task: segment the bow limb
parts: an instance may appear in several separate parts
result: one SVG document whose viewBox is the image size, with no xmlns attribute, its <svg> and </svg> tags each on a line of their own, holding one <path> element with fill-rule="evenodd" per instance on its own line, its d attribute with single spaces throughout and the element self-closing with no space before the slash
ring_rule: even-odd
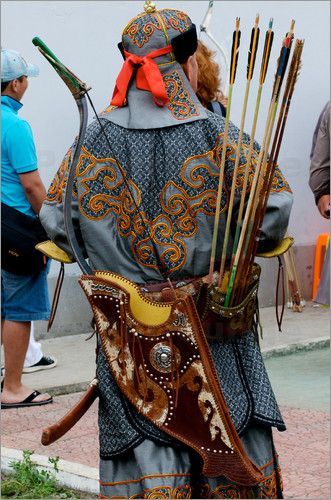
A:
<svg viewBox="0 0 331 500">
<path fill-rule="evenodd" d="M 80 121 L 79 133 L 76 142 L 68 174 L 67 184 L 65 192 L 64 203 L 64 223 L 65 229 L 72 252 L 77 262 L 83 273 L 88 274 L 92 274 L 92 270 L 85 260 L 82 250 L 78 242 L 73 224 L 72 211 L 72 203 L 73 191 L 75 180 L 75 174 L 86 132 L 88 115 L 87 102 L 85 94 L 78 99 L 75 99 L 79 111 Z"/>
<path fill-rule="evenodd" d="M 208 38 L 214 43 L 219 50 L 224 60 L 226 73 L 225 77 L 221 79 L 224 83 L 224 87 L 223 89 L 226 96 L 228 92 L 228 76 L 230 69 L 230 65 L 229 58 L 226 50 L 222 46 L 215 38 L 212 34 L 209 27 L 212 18 L 213 12 L 213 6 L 214 0 L 210 0 L 207 11 L 200 27 L 200 31 L 205 33 Z"/>
<path fill-rule="evenodd" d="M 69 168 L 64 200 L 64 225 L 67 238 L 73 255 L 83 273 L 91 275 L 92 271 L 85 259 L 83 253 L 77 239 L 73 223 L 72 212 L 72 205 L 73 191 L 75 180 L 75 174 L 85 136 L 87 126 L 88 114 L 86 95 L 90 88 L 78 78 L 65 66 L 61 62 L 39 38 L 35 37 L 32 41 L 37 46 L 39 50 L 50 63 L 68 87 L 74 98 L 78 108 L 80 120 L 79 133 L 76 142 Z"/>
<path fill-rule="evenodd" d="M 207 11 L 200 26 L 200 31 L 205 32 L 209 29 L 209 25 L 212 17 L 213 6 L 214 0 L 209 0 L 209 3 Z"/>
</svg>

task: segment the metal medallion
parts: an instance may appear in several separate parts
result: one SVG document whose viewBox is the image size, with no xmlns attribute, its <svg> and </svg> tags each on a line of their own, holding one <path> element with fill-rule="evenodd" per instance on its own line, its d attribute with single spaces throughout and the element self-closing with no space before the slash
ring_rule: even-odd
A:
<svg viewBox="0 0 331 500">
<path fill-rule="evenodd" d="M 150 356 L 150 361 L 153 367 L 157 370 L 163 373 L 168 373 L 178 368 L 181 360 L 180 354 L 177 348 L 174 345 L 172 350 L 169 344 L 163 343 L 158 343 L 151 349 Z M 173 359 L 173 352 L 174 356 L 175 359 Z"/>
</svg>

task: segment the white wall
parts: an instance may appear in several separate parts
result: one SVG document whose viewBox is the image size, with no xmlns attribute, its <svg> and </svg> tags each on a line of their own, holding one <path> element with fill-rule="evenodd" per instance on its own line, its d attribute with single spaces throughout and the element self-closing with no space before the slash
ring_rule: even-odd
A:
<svg viewBox="0 0 331 500">
<path fill-rule="evenodd" d="M 123 61 L 116 47 L 121 35 L 121 29 L 129 19 L 142 10 L 143 1 L 3 1 L 1 21 L 2 47 L 15 49 L 21 52 L 29 62 L 39 64 L 41 76 L 31 80 L 29 90 L 25 97 L 22 113 L 31 123 L 37 146 L 41 174 L 45 184 L 49 184 L 65 152 L 73 140 L 78 130 L 78 118 L 74 101 L 66 87 L 51 67 L 32 44 L 31 39 L 36 35 L 40 36 L 59 58 L 81 78 L 92 86 L 91 95 L 98 111 L 106 107 L 112 94 L 115 79 Z M 329 98 L 330 44 L 330 9 L 328 1 L 220 1 L 214 1 L 214 15 L 211 26 L 212 34 L 230 50 L 235 17 L 241 17 L 242 40 L 236 87 L 234 94 L 232 120 L 239 123 L 245 81 L 248 45 L 255 14 L 260 13 L 261 40 L 257 68 L 260 60 L 265 31 L 270 17 L 274 18 L 275 39 L 263 101 L 261 117 L 257 138 L 261 139 L 266 110 L 270 96 L 275 66 L 283 36 L 288 30 L 292 17 L 296 20 L 295 35 L 306 40 L 303 55 L 303 66 L 292 103 L 279 162 L 294 192 L 295 200 L 289 231 L 295 238 L 298 245 L 312 244 L 317 234 L 328 229 L 328 225 L 318 214 L 312 195 L 307 184 L 311 141 L 315 125 L 321 110 Z M 199 26 L 207 8 L 208 1 L 161 1 L 156 3 L 159 8 L 170 7 L 184 10 L 191 15 L 192 20 Z M 257 88 L 252 84 L 252 90 L 246 130 L 250 132 L 252 111 Z"/>
</svg>

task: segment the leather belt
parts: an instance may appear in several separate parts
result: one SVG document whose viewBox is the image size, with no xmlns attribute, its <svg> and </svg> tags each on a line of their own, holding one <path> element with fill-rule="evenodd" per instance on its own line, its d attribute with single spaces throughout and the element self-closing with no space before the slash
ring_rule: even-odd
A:
<svg viewBox="0 0 331 500">
<path fill-rule="evenodd" d="M 159 282 L 142 284 L 138 284 L 138 285 L 140 289 L 143 293 L 154 292 L 160 292 L 163 290 L 167 289 L 172 290 L 173 288 L 177 289 L 180 288 L 182 292 L 186 290 L 182 287 L 184 287 L 189 284 L 201 279 L 202 278 L 189 278 L 191 279 L 173 281 Z"/>
</svg>

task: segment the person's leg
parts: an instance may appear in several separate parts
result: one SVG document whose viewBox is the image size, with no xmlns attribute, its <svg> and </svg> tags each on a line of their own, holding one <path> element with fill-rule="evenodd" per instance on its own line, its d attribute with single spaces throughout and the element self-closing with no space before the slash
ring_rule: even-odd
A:
<svg viewBox="0 0 331 500">
<path fill-rule="evenodd" d="M 30 373 L 42 370 L 46 370 L 51 369 L 57 366 L 57 360 L 52 356 L 48 356 L 43 354 L 41 346 L 41 343 L 37 342 L 34 337 L 34 322 L 31 322 L 30 338 L 28 348 L 25 359 L 23 367 L 23 374 Z"/>
<path fill-rule="evenodd" d="M 20 402 L 27 398 L 32 393 L 31 389 L 23 385 L 21 381 L 22 369 L 29 341 L 30 331 L 30 322 L 21 322 L 5 320 L 3 325 L 2 338 L 4 348 L 5 364 L 5 372 L 4 385 L 1 400 L 2 403 L 11 403 Z M 48 399 L 50 396 L 47 394 L 40 394 L 33 401 L 40 401 Z"/>
<path fill-rule="evenodd" d="M 3 390 L 1 396 L 1 403 L 19 403 L 23 401 L 35 391 L 23 385 L 21 381 L 22 371 L 24 361 L 29 341 L 30 333 L 31 320 L 40 319 L 47 319 L 47 314 L 43 314 L 37 310 L 42 301 L 37 295 L 36 288 L 38 277 L 16 275 L 1 269 L 1 276 L 2 306 L 2 318 L 3 322 L 2 335 L 2 341 L 4 349 L 5 367 L 5 374 L 3 384 Z M 48 394 L 36 395 L 32 402 L 43 401 L 51 398 Z"/>
<path fill-rule="evenodd" d="M 30 337 L 27 351 L 24 362 L 24 367 L 29 367 L 39 362 L 43 356 L 43 355 L 40 342 L 36 342 L 34 335 L 34 325 L 31 321 Z"/>
</svg>

